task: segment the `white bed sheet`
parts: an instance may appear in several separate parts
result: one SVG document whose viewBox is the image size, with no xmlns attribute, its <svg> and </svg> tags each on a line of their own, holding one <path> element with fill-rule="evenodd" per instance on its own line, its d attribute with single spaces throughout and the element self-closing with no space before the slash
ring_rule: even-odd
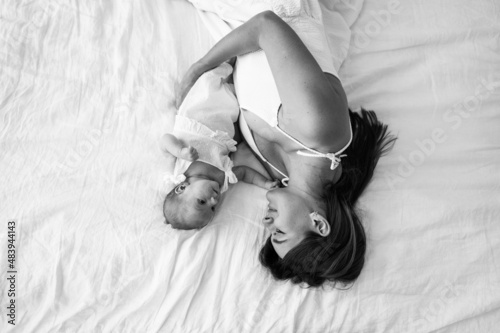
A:
<svg viewBox="0 0 500 333">
<path fill-rule="evenodd" d="M 373 181 L 360 202 L 368 238 L 367 264 L 360 278 L 350 290 L 306 289 L 273 280 L 257 261 L 257 254 L 267 235 L 260 222 L 266 206 L 263 189 L 240 183 L 228 191 L 214 224 L 200 231 L 177 232 L 164 225 L 161 210 L 165 161 L 157 145 L 159 136 L 173 127 L 175 81 L 214 43 L 205 21 L 191 4 L 181 0 L 151 1 L 64 2 L 56 1 L 6 1 L 0 7 L 0 163 L 1 273 L 6 272 L 6 225 L 9 220 L 17 221 L 17 244 L 16 326 L 9 325 L 3 313 L 0 320 L 0 331 L 17 332 L 441 332 L 495 331 L 500 317 L 500 140 L 499 135 L 500 75 L 498 18 L 500 9 L 493 0 L 398 3 L 364 0 L 360 17 L 347 20 L 353 31 L 348 55 L 339 72 L 352 106 L 374 109 L 399 137 L 393 151 L 381 160 Z M 1 284 L 2 309 L 8 298 L 4 279 Z M 346 0 L 339 4 L 349 8 L 360 3 Z"/>
</svg>

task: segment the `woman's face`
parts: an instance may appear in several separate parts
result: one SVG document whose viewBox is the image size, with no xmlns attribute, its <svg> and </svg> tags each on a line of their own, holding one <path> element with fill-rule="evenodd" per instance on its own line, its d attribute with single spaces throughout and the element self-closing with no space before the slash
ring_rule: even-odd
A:
<svg viewBox="0 0 500 333">
<path fill-rule="evenodd" d="M 271 233 L 271 240 L 274 248 L 278 255 L 282 258 L 294 247 L 300 243 L 309 231 L 316 231 L 314 223 L 308 215 L 315 210 L 314 201 L 306 194 L 288 187 L 286 188 L 280 188 L 268 191 L 266 196 L 269 203 L 267 212 L 263 220 L 264 225 Z"/>
</svg>

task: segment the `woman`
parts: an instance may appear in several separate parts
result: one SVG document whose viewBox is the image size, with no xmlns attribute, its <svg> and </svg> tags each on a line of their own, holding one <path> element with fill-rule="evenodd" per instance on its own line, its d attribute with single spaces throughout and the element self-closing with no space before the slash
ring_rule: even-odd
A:
<svg viewBox="0 0 500 333">
<path fill-rule="evenodd" d="M 260 254 L 260 261 L 278 279 L 290 279 L 295 283 L 305 282 L 311 286 L 318 286 L 327 281 L 351 282 L 358 277 L 363 266 L 366 243 L 364 231 L 354 208 L 355 203 L 371 178 L 378 159 L 394 139 L 387 136 L 386 126 L 378 122 L 374 113 L 364 111 L 359 115 L 349 111 L 345 93 L 335 71 L 317 50 L 314 57 L 293 29 L 272 12 L 266 11 L 255 16 L 220 40 L 204 57 L 191 66 L 181 83 L 180 92 L 176 101 L 178 106 L 201 74 L 234 57 L 261 50 L 260 60 L 249 61 L 260 65 L 255 69 L 245 65 L 245 57 L 258 59 L 258 54 L 239 57 L 235 73 L 235 82 L 241 109 L 240 128 L 248 144 L 272 177 L 281 180 L 283 186 L 266 194 L 269 205 L 263 222 L 271 233 Z M 255 80 L 245 83 L 246 75 L 263 79 L 259 82 Z M 266 79 L 266 65 L 270 68 L 273 80 Z M 278 90 L 274 95 L 268 82 Z M 261 74 L 252 75 L 252 69 Z"/>
</svg>

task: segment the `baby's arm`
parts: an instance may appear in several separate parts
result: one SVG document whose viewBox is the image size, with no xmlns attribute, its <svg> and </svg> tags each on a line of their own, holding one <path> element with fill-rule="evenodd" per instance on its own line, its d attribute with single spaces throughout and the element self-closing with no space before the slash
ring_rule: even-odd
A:
<svg viewBox="0 0 500 333">
<path fill-rule="evenodd" d="M 185 147 L 183 143 L 177 138 L 174 135 L 166 133 L 162 138 L 162 145 L 165 150 L 172 155 L 179 158 L 190 161 L 194 161 L 198 159 L 198 154 L 197 150 L 193 147 L 189 146 Z"/>
<path fill-rule="evenodd" d="M 247 183 L 256 185 L 269 190 L 278 187 L 279 181 L 275 180 L 276 181 L 269 180 L 261 174 L 255 170 L 246 166 L 237 166 L 232 169 L 239 181 L 242 181 Z"/>
</svg>

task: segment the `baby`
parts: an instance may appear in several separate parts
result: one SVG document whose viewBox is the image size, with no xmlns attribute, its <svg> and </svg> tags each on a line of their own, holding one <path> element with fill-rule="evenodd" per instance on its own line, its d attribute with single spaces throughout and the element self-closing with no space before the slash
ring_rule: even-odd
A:
<svg viewBox="0 0 500 333">
<path fill-rule="evenodd" d="M 174 172 L 170 180 L 174 188 L 167 194 L 163 207 L 163 212 L 167 223 L 176 229 L 200 229 L 207 225 L 214 216 L 221 194 L 227 190 L 230 183 L 235 183 L 239 180 L 269 189 L 277 186 L 278 182 L 269 180 L 253 169 L 243 166 L 234 166 L 228 154 L 236 151 L 236 142 L 233 138 L 235 134 L 234 123 L 238 120 L 239 110 L 238 102 L 234 94 L 232 85 L 226 81 L 232 72 L 232 67 L 228 63 L 224 63 L 218 67 L 203 74 L 192 87 L 179 109 L 172 134 L 165 134 L 162 138 L 163 149 L 167 152 L 174 167 Z"/>
</svg>

